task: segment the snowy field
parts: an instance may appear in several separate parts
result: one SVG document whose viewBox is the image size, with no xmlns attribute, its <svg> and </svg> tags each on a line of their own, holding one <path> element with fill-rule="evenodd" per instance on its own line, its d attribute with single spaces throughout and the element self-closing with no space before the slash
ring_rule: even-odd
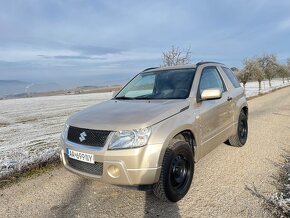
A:
<svg viewBox="0 0 290 218">
<path fill-rule="evenodd" d="M 35 163 L 44 162 L 56 157 L 58 150 L 58 142 L 64 123 L 69 115 L 86 107 L 110 98 L 113 93 L 97 93 L 95 94 L 73 95 L 30 98 L 4 100 L 0 101 L 0 178 L 9 173 L 19 171 L 30 166 Z"/>
<path fill-rule="evenodd" d="M 275 79 L 271 81 L 272 87 L 269 87 L 269 83 L 267 80 L 263 81 L 262 80 L 260 94 L 266 93 L 274 89 L 281 88 L 281 87 L 290 85 L 290 81 L 289 83 L 286 79 L 284 85 L 282 79 Z M 250 82 L 246 84 L 245 88 L 246 96 L 249 97 L 256 96 L 259 94 L 258 83 L 259 82 Z"/>
<path fill-rule="evenodd" d="M 63 96 L 56 96 L 32 98 L 16 99 L 4 100 L 0 101 L 0 178 L 11 173 L 16 172 L 29 167 L 36 163 L 46 162 L 58 156 L 58 143 L 61 131 L 65 121 L 69 115 L 86 107 L 100 102 L 112 97 L 112 93 L 97 93 L 91 94 Z M 262 83 L 262 93 L 268 92 L 273 89 L 283 86 L 290 85 L 289 81 L 283 84 L 281 80 L 274 80 L 270 89 L 267 81 Z M 246 96 L 254 96 L 258 94 L 258 82 L 251 82 L 246 85 Z"/>
</svg>

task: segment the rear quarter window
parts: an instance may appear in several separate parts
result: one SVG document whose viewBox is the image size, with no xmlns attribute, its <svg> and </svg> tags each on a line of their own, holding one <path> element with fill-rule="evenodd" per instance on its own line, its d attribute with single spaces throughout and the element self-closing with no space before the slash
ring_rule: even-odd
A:
<svg viewBox="0 0 290 218">
<path fill-rule="evenodd" d="M 234 74 L 229 68 L 223 67 L 222 68 L 228 78 L 231 82 L 234 87 L 237 88 L 241 87 L 240 84 L 240 83 L 237 78 Z"/>
</svg>

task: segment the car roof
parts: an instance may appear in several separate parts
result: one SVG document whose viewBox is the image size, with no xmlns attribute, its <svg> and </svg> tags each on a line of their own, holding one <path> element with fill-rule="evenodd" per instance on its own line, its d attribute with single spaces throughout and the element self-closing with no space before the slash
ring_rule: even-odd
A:
<svg viewBox="0 0 290 218">
<path fill-rule="evenodd" d="M 218 66 L 225 66 L 224 64 L 217 62 L 206 61 L 204 62 L 199 62 L 196 64 L 177 65 L 177 66 L 157 67 L 153 67 L 145 69 L 143 72 L 151 72 L 156 71 L 169 70 L 186 69 L 190 69 L 199 67 L 199 66 L 207 64 L 207 65 Z"/>
</svg>

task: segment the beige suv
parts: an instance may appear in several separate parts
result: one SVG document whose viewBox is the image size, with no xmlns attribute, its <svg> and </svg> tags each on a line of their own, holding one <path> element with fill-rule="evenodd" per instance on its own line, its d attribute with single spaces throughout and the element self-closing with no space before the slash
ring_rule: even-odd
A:
<svg viewBox="0 0 290 218">
<path fill-rule="evenodd" d="M 61 158 L 65 168 L 74 173 L 116 185 L 135 186 L 143 189 L 152 188 L 157 197 L 167 201 L 176 202 L 186 195 L 190 187 L 194 171 L 194 164 L 217 146 L 226 141 L 231 145 L 240 147 L 246 143 L 248 132 L 247 120 L 248 116 L 248 108 L 244 91 L 232 71 L 223 64 L 212 62 L 201 62 L 194 65 L 152 68 L 147 69 L 137 75 L 120 90 L 112 99 L 90 107 L 71 116 L 67 121 L 61 137 Z"/>
</svg>

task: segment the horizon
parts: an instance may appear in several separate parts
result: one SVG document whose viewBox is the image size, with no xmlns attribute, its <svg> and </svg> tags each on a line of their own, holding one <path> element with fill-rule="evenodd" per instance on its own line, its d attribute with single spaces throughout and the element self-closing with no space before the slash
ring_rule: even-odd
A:
<svg viewBox="0 0 290 218">
<path fill-rule="evenodd" d="M 227 66 L 241 68 L 243 58 L 272 53 L 277 55 L 279 61 L 284 63 L 290 55 L 290 45 L 288 37 L 290 32 L 290 2 L 286 1 L 275 2 L 271 1 L 231 1 L 227 0 L 216 2 L 210 1 L 194 2 L 186 1 L 178 3 L 171 1 L 148 1 L 144 2 L 124 1 L 120 2 L 96 1 L 79 2 L 61 1 L 28 1 L 23 2 L 17 1 L 3 2 L 0 9 L 0 80 L 19 80 L 33 83 L 50 82 L 65 86 L 94 85 L 104 85 L 116 82 L 123 83 L 147 67 L 159 66 L 162 62 L 162 52 L 170 49 L 172 45 L 185 49 L 191 45 L 193 63 L 204 60 L 223 62 Z"/>
</svg>

